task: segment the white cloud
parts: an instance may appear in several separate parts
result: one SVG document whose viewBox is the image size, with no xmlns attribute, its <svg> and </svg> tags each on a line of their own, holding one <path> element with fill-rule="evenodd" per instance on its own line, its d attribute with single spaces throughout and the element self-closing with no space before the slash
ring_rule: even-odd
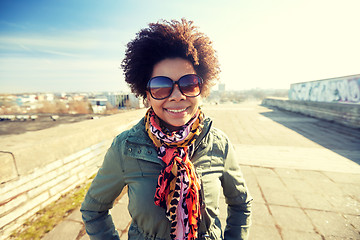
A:
<svg viewBox="0 0 360 240">
<path fill-rule="evenodd" d="M 122 44 L 121 40 L 124 35 L 119 31 L 117 32 L 110 29 L 99 30 L 75 31 L 59 32 L 55 34 L 31 34 L 9 34 L 0 36 L 0 50 L 9 54 L 12 51 L 17 53 L 23 51 L 25 55 L 31 53 L 46 53 L 60 56 L 77 57 L 90 57 L 97 58 L 98 55 L 110 57 L 118 57 L 113 54 L 119 54 L 123 51 L 125 43 Z"/>
<path fill-rule="evenodd" d="M 25 46 L 29 48 L 35 47 L 48 48 L 52 48 L 75 49 L 87 49 L 96 47 L 97 44 L 96 41 L 92 40 L 74 39 L 74 38 L 59 36 L 39 36 L 33 37 L 23 36 L 17 37 L 19 36 L 0 36 L 0 44 Z"/>
<path fill-rule="evenodd" d="M 34 91 L 91 91 L 95 90 L 104 91 L 129 91 L 123 77 L 122 70 L 119 68 L 120 62 L 114 60 L 100 59 L 81 60 L 57 59 L 37 59 L 33 58 L 29 59 L 23 58 L 12 58 L 10 59 L 0 59 L 0 86 L 1 92 L 18 92 L 24 89 L 30 89 Z"/>
</svg>

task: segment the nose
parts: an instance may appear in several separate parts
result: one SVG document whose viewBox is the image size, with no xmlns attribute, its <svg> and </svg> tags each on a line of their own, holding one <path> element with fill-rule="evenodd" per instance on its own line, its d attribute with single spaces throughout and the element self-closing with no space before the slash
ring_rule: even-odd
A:
<svg viewBox="0 0 360 240">
<path fill-rule="evenodd" d="M 180 90 L 178 84 L 176 84 L 175 83 L 174 88 L 170 96 L 169 95 L 169 100 L 172 101 L 179 101 L 187 99 L 185 98 L 187 97 L 183 95 Z"/>
</svg>

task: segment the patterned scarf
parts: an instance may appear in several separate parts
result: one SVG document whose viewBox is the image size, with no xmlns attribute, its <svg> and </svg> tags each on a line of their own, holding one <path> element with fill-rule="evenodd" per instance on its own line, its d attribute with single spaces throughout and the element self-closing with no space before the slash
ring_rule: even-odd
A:
<svg viewBox="0 0 360 240">
<path fill-rule="evenodd" d="M 145 128 L 149 136 L 157 148 L 158 157 L 167 164 L 162 170 L 159 175 L 154 200 L 155 204 L 166 209 L 166 215 L 171 223 L 171 231 L 170 235 L 172 239 L 181 240 L 192 240 L 197 238 L 198 232 L 198 223 L 200 219 L 200 182 L 196 175 L 194 167 L 188 156 L 193 150 L 195 141 L 201 132 L 203 127 L 204 114 L 199 109 L 193 118 L 179 130 L 172 132 L 161 126 L 159 118 L 155 115 L 154 111 L 150 108 L 145 115 Z"/>
</svg>

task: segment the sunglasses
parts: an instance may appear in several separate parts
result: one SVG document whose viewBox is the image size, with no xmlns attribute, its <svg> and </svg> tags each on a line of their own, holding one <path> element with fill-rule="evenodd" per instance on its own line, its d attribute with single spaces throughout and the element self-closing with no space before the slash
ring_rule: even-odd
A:
<svg viewBox="0 0 360 240">
<path fill-rule="evenodd" d="M 181 77 L 178 81 L 174 81 L 168 77 L 162 76 L 158 76 L 154 77 L 149 80 L 147 85 L 147 89 L 150 93 L 151 97 L 157 100 L 161 100 L 169 97 L 172 93 L 174 89 L 175 84 L 177 84 L 181 93 L 187 97 L 194 97 L 198 96 L 201 92 L 201 86 L 203 82 L 202 78 L 195 74 L 188 74 Z"/>
</svg>

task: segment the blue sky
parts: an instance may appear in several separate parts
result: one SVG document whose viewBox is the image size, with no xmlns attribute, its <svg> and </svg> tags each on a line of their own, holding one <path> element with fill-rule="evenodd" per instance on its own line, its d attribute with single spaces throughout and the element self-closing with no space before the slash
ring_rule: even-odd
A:
<svg viewBox="0 0 360 240">
<path fill-rule="evenodd" d="M 166 0 L 145 1 L 135 0 L 131 1 L 57 0 L 48 1 L 36 0 L 0 0 L 0 93 L 9 92 L 111 91 L 128 91 L 119 65 L 124 56 L 125 46 L 141 28 L 160 19 L 179 19 L 184 17 L 195 22 L 213 41 L 218 54 L 222 70 L 221 81 L 226 84 L 226 88 L 239 90 L 255 88 L 288 88 L 292 83 L 344 76 L 360 73 L 360 40 L 359 21 L 360 0 L 292 0 L 231 0 L 218 1 L 208 0 L 192 0 L 174 1 Z"/>
</svg>

